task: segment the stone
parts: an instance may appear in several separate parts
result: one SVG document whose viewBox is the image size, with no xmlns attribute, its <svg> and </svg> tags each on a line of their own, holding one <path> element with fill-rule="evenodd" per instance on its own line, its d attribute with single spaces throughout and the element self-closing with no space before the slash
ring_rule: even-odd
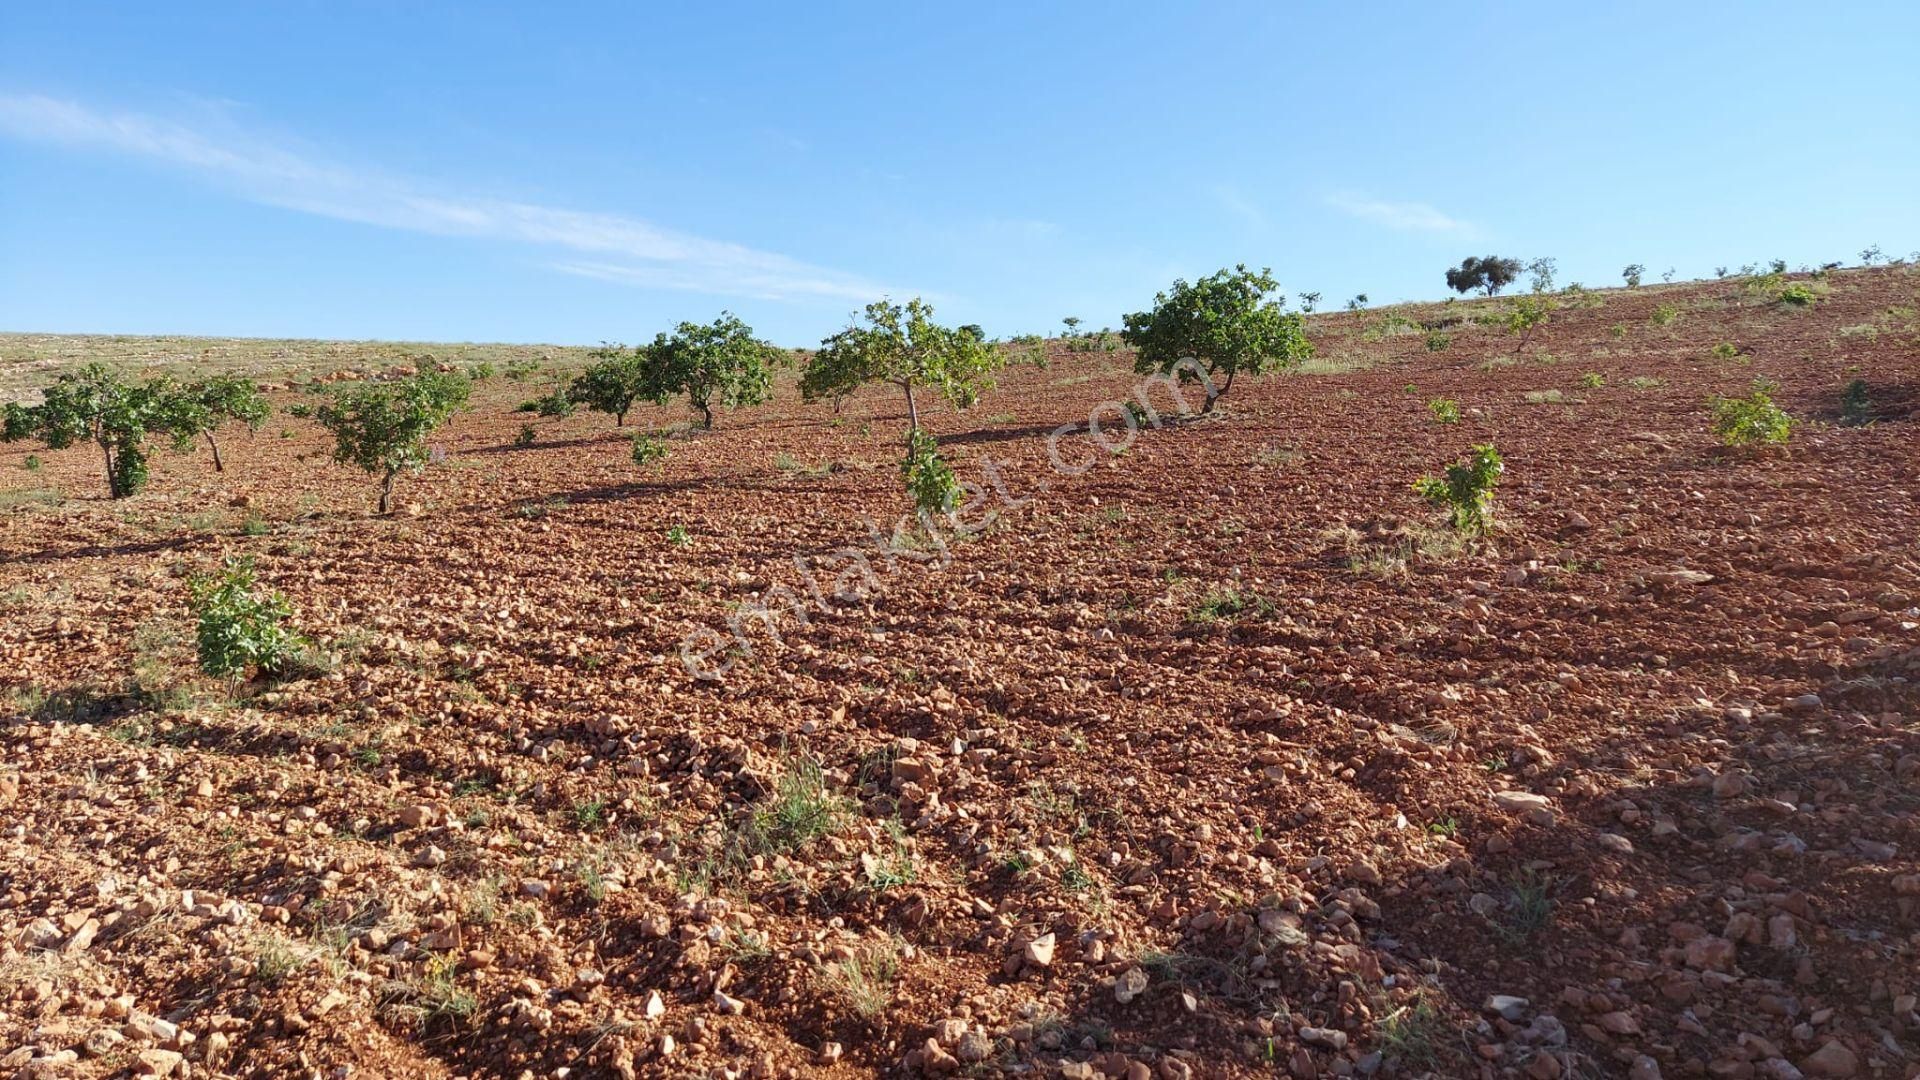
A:
<svg viewBox="0 0 1920 1080">
<path fill-rule="evenodd" d="M 1685 961 L 1688 966 L 1698 969 L 1725 972 L 1731 970 L 1736 954 L 1736 945 L 1726 938 L 1710 935 L 1703 935 L 1687 942 L 1685 946 Z"/>
<path fill-rule="evenodd" d="M 1114 994 L 1116 1001 L 1121 1004 L 1128 1004 L 1144 993 L 1150 982 L 1145 971 L 1138 967 L 1130 967 L 1116 979 Z"/>
<path fill-rule="evenodd" d="M 1526 998 L 1508 995 L 1491 995 L 1483 1004 L 1483 1010 L 1496 1015 L 1511 1022 L 1518 1022 L 1524 1015 L 1531 1002 Z"/>
<path fill-rule="evenodd" d="M 1038 937 L 1027 943 L 1024 950 L 1024 958 L 1029 965 L 1042 968 L 1050 967 L 1053 962 L 1056 948 L 1056 939 L 1054 934 L 1050 932 Z"/>
<path fill-rule="evenodd" d="M 993 1044 L 986 1034 L 977 1030 L 969 1030 L 956 1042 L 954 1054 L 963 1062 L 971 1064 L 983 1061 L 992 1054 Z"/>
<path fill-rule="evenodd" d="M 1298 1035 L 1302 1041 L 1337 1051 L 1345 1050 L 1348 1042 L 1348 1035 L 1340 1029 L 1312 1027 L 1304 1027 L 1299 1030 Z"/>
<path fill-rule="evenodd" d="M 160 1049 L 140 1051 L 136 1060 L 136 1074 L 140 1076 L 162 1078 L 174 1076 L 184 1060 L 184 1056 L 178 1052 Z"/>
<path fill-rule="evenodd" d="M 1802 1068 L 1809 1076 L 1827 1078 L 1847 1078 L 1855 1076 L 1859 1069 L 1859 1060 L 1855 1052 L 1838 1040 L 1827 1043 L 1801 1062 Z"/>
</svg>

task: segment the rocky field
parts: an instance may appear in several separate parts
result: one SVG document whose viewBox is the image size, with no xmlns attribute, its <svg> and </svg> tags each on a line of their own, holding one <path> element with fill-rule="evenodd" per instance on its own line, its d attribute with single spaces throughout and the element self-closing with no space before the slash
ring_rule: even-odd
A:
<svg viewBox="0 0 1920 1080">
<path fill-rule="evenodd" d="M 1316 359 L 1297 375 L 1239 380 L 1211 414 L 1176 422 L 1164 387 L 1136 435 L 1118 405 L 1139 387 L 1128 352 L 1083 338 L 1010 368 L 976 408 L 929 419 L 975 498 L 957 528 L 900 528 L 903 400 L 879 390 L 809 407 L 793 392 L 695 431 L 681 409 L 642 409 L 628 424 L 672 430 L 666 461 L 641 470 L 605 415 L 543 420 L 513 411 L 546 377 L 518 350 L 438 438 L 443 461 L 399 485 L 399 513 L 375 517 L 371 480 L 334 462 L 322 431 L 283 412 L 225 445 L 227 468 L 160 449 L 148 493 L 107 501 L 95 451 L 3 448 L 0 485 L 0 1077 L 368 1077 L 1363 1076 L 1920 1077 L 1920 443 L 1920 273 L 1886 268 L 1805 278 L 1816 302 L 1790 305 L 1739 280 L 1569 294 L 1524 347 L 1498 323 L 1506 298 L 1313 315 Z M 315 644 L 298 678 L 231 686 L 196 674 L 187 578 L 247 553 Z M 1460 543 L 1409 486 L 1489 441 L 1506 457 L 1491 543 Z M 1761 375 L 1799 423 L 1785 448 L 1728 449 L 1709 430 L 1708 395 L 1742 393 Z M 330 377 L 351 349 L 273 342 L 272 364 Z M 1859 378 L 1868 396 L 1843 416 L 1842 387 Z"/>
</svg>

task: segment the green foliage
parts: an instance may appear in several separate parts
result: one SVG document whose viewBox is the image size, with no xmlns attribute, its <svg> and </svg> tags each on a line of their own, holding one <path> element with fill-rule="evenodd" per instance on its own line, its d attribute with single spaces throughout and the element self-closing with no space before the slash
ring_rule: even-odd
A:
<svg viewBox="0 0 1920 1080">
<path fill-rule="evenodd" d="M 994 384 L 993 374 L 1006 361 L 999 349 L 973 334 L 941 326 L 933 321 L 933 307 L 917 297 L 903 306 L 882 300 L 868 305 L 864 312 L 865 325 L 852 325 L 824 340 L 820 349 L 810 358 L 800 383 L 805 401 L 842 397 L 869 382 L 886 382 L 902 388 L 908 401 L 910 429 L 919 429 L 916 387 L 935 389 L 956 408 L 968 408 Z"/>
<path fill-rule="evenodd" d="M 1722 342 L 1715 345 L 1710 351 L 1714 358 L 1725 361 L 1744 363 L 1749 362 L 1750 358 L 1744 355 L 1738 346 L 1730 342 Z"/>
<path fill-rule="evenodd" d="M 565 393 L 569 401 L 583 405 L 593 411 L 615 415 L 617 426 L 624 426 L 626 416 L 636 402 L 653 397 L 648 383 L 645 352 L 639 349 L 629 350 L 617 345 L 605 345 L 591 353 L 595 361 L 571 381 Z"/>
<path fill-rule="evenodd" d="M 1460 421 L 1461 415 L 1457 403 L 1450 399 L 1444 398 L 1435 398 L 1427 402 L 1427 408 L 1435 421 L 1442 424 L 1454 424 Z"/>
<path fill-rule="evenodd" d="M 294 614 L 290 603 L 279 592 L 257 590 L 252 558 L 229 558 L 218 575 L 197 575 L 189 581 L 190 607 L 197 620 L 197 650 L 200 667 L 208 675 L 236 681 L 251 668 L 273 675 L 289 668 L 307 642 L 304 637 L 284 624 Z"/>
<path fill-rule="evenodd" d="M 712 428 L 715 408 L 731 409 L 760 404 L 770 400 L 774 368 L 790 362 L 791 353 L 755 338 L 751 327 L 730 312 L 724 312 L 708 326 L 682 321 L 671 335 L 661 333 L 643 352 L 643 388 L 648 399 L 660 402 L 677 393 L 686 393 L 690 405 L 701 412 L 704 428 Z"/>
<path fill-rule="evenodd" d="M 1477 288 L 1483 290 L 1487 296 L 1497 295 L 1500 290 L 1517 279 L 1524 268 L 1519 259 L 1488 255 L 1483 257 L 1470 256 L 1462 260 L 1458 267 L 1450 268 L 1445 273 L 1446 284 L 1457 292 L 1463 294 Z"/>
<path fill-rule="evenodd" d="M 961 491 L 961 487 L 952 469 L 939 453 L 937 439 L 916 428 L 909 431 L 906 455 L 902 463 L 902 475 L 908 492 L 917 510 L 929 514 L 944 514 L 952 511 Z"/>
<path fill-rule="evenodd" d="M 1526 269 L 1530 276 L 1530 290 L 1538 295 L 1553 291 L 1557 269 L 1557 260 L 1551 257 L 1541 257 L 1533 260 L 1527 264 Z"/>
<path fill-rule="evenodd" d="M 1517 334 L 1520 338 L 1514 350 L 1517 355 L 1524 348 L 1537 328 L 1548 321 L 1554 305 L 1552 300 L 1541 296 L 1518 296 L 1514 301 L 1505 318 L 1505 326 L 1510 333 Z"/>
<path fill-rule="evenodd" d="M 1656 326 L 1664 328 L 1669 326 L 1679 319 L 1680 308 L 1675 304 L 1668 302 L 1657 304 L 1650 321 Z"/>
<path fill-rule="evenodd" d="M 1580 378 L 1580 385 L 1587 389 L 1598 389 L 1605 385 L 1605 378 L 1597 372 L 1586 372 Z"/>
<path fill-rule="evenodd" d="M 1135 372 L 1171 375 L 1177 370 L 1183 382 L 1199 378 L 1189 361 L 1204 367 L 1210 387 L 1206 410 L 1211 410 L 1218 396 L 1230 390 L 1235 375 L 1243 369 L 1254 375 L 1297 367 L 1314 354 L 1301 314 L 1284 312 L 1272 296 L 1278 287 L 1269 270 L 1251 271 L 1243 264 L 1192 282 L 1177 280 L 1168 291 L 1157 294 L 1151 311 L 1126 314 L 1123 339 L 1137 349 Z M 1211 377 L 1224 372 L 1226 385 L 1211 390 Z"/>
<path fill-rule="evenodd" d="M 1369 302 L 1368 294 L 1360 293 L 1349 300 L 1346 305 L 1348 311 L 1356 312 L 1365 308 Z"/>
<path fill-rule="evenodd" d="M 1323 296 L 1319 291 L 1298 293 L 1298 297 L 1302 311 L 1308 313 L 1314 312 Z"/>
<path fill-rule="evenodd" d="M 0 441 L 11 442 L 35 437 L 51 450 L 63 450 L 83 440 L 94 442 L 102 451 L 110 497 L 122 498 L 140 491 L 148 479 L 147 438 L 151 430 L 164 429 L 165 405 L 173 385 L 163 378 L 136 385 L 125 380 L 116 370 L 97 362 L 60 376 L 44 393 L 42 403 L 31 407 L 9 402 L 0 412 Z"/>
<path fill-rule="evenodd" d="M 1794 420 L 1774 402 L 1771 394 L 1778 389 L 1777 384 L 1765 379 L 1756 379 L 1745 397 L 1714 396 L 1710 402 L 1712 413 L 1712 430 L 1727 446 L 1742 446 L 1783 444 L 1789 440 Z"/>
<path fill-rule="evenodd" d="M 1640 287 L 1645 270 L 1644 264 L 1635 263 L 1627 265 L 1622 272 L 1622 278 L 1628 288 L 1636 288 Z"/>
<path fill-rule="evenodd" d="M 1462 535 L 1483 536 L 1490 532 L 1493 524 L 1493 491 L 1504 469 L 1503 459 L 1492 444 L 1474 446 L 1466 462 L 1448 465 L 1444 477 L 1423 477 L 1413 485 L 1414 492 L 1448 513 L 1451 526 Z"/>
<path fill-rule="evenodd" d="M 450 374 L 423 373 L 403 381 L 363 384 L 340 390 L 315 411 L 315 419 L 335 437 L 334 460 L 341 464 L 353 465 L 381 478 L 378 512 L 390 513 L 393 486 L 401 471 L 419 473 L 430 459 L 425 439 L 466 404 L 472 386 L 465 377 Z"/>
<path fill-rule="evenodd" d="M 1841 410 L 1843 422 L 1853 425 L 1866 424 L 1871 417 L 1872 405 L 1869 388 L 1864 379 L 1855 378 L 1846 385 L 1841 394 Z"/>
<path fill-rule="evenodd" d="M 530 447 L 537 441 L 538 435 L 537 429 L 531 424 L 522 424 L 515 438 L 515 445 L 521 447 Z"/>
<path fill-rule="evenodd" d="M 651 465 L 662 462 L 666 459 L 669 453 L 669 446 L 664 438 L 648 433 L 634 433 L 631 442 L 630 456 L 634 465 L 643 469 Z"/>
<path fill-rule="evenodd" d="M 1443 331 L 1435 330 L 1429 332 L 1425 339 L 1425 347 L 1430 352 L 1436 352 L 1443 351 L 1450 347 L 1451 337 Z"/>
<path fill-rule="evenodd" d="M 171 436 L 175 451 L 189 453 L 197 441 L 204 438 L 211 450 L 216 472 L 224 472 L 224 464 L 215 432 L 227 422 L 243 422 L 250 430 L 258 431 L 272 410 L 262 395 L 258 384 L 249 379 L 229 376 L 216 376 L 171 387 L 160 397 L 158 424 Z"/>
<path fill-rule="evenodd" d="M 689 532 L 684 526 L 675 525 L 668 528 L 665 535 L 668 542 L 676 546 L 688 546 L 692 542 Z"/>
<path fill-rule="evenodd" d="M 1777 301 L 1783 305 L 1794 307 L 1810 307 L 1817 303 L 1819 297 L 1812 288 L 1802 283 L 1796 283 L 1785 286 L 1778 292 Z"/>
</svg>

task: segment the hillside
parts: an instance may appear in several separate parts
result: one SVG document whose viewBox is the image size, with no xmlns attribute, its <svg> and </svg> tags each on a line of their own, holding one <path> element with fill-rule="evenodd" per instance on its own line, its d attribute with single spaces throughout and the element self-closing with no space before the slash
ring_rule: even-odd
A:
<svg viewBox="0 0 1920 1080">
<path fill-rule="evenodd" d="M 157 449 L 150 491 L 107 501 L 95 450 L 0 447 L 0 1040 L 4 1074 L 99 1077 L 191 1065 L 195 1076 L 1129 1076 L 1920 1076 L 1920 636 L 1920 272 L 1890 267 L 1807 278 L 1808 306 L 1742 279 L 1568 294 L 1524 346 L 1501 325 L 1510 297 L 1312 315 L 1316 358 L 1298 374 L 1239 380 L 1211 414 L 1177 421 L 1165 387 L 1145 392 L 1159 423 L 1129 436 L 1122 403 L 1140 388 L 1129 352 L 1056 340 L 969 411 L 934 410 L 928 421 L 977 499 L 955 528 L 895 546 L 905 405 L 892 391 L 804 406 L 786 374 L 775 402 L 694 430 L 682 408 L 640 408 L 628 427 L 670 432 L 666 461 L 640 470 L 606 415 L 543 419 L 513 409 L 577 356 L 476 347 L 187 344 L 186 353 L 284 381 L 395 361 L 498 365 L 436 443 L 445 461 L 399 484 L 400 514 L 374 517 L 370 478 L 333 462 L 324 433 L 281 408 L 257 434 L 229 439 L 226 467 Z M 196 674 L 188 578 L 246 553 L 315 642 L 312 666 L 290 681 L 229 686 Z M 1488 442 L 1505 458 L 1488 542 L 1461 542 L 1411 487 Z M 1798 424 L 1785 447 L 1729 449 L 1710 432 L 1710 395 L 1745 395 L 1759 377 Z M 158 356 L 152 344 L 4 339 L 0 398 L 82 358 Z"/>
</svg>

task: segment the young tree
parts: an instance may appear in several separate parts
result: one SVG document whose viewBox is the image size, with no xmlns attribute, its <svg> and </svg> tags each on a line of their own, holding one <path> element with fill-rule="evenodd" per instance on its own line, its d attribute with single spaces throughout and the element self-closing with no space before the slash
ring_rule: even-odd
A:
<svg viewBox="0 0 1920 1080">
<path fill-rule="evenodd" d="M 1303 292 L 1298 295 L 1302 311 L 1308 313 L 1314 312 L 1323 295 L 1319 292 Z"/>
<path fill-rule="evenodd" d="M 770 399 L 773 368 L 789 359 L 787 351 L 756 339 L 750 327 L 730 312 L 724 312 L 709 326 L 682 322 L 670 336 L 662 332 L 645 351 L 647 395 L 659 402 L 674 393 L 685 392 L 691 405 L 702 413 L 704 427 L 711 430 L 716 406 L 730 409 L 760 404 Z"/>
<path fill-rule="evenodd" d="M 1538 295 L 1553 291 L 1557 269 L 1557 260 L 1552 257 L 1539 257 L 1529 262 L 1526 267 L 1530 280 L 1530 290 Z"/>
<path fill-rule="evenodd" d="M 1476 288 L 1483 289 L 1487 296 L 1497 295 L 1500 290 L 1517 279 L 1524 267 L 1518 259 L 1488 255 L 1484 257 L 1470 256 L 1462 260 L 1459 266 L 1446 271 L 1446 281 L 1449 287 L 1463 294 Z"/>
<path fill-rule="evenodd" d="M 420 472 L 430 459 L 425 439 L 468 401 L 470 382 L 459 374 L 423 373 L 399 382 L 365 384 L 345 389 L 314 411 L 315 419 L 336 437 L 335 462 L 357 466 L 382 478 L 377 511 L 382 514 L 390 512 L 394 484 L 401 471 Z"/>
<path fill-rule="evenodd" d="M 934 389 L 957 408 L 969 408 L 993 383 L 993 374 L 1006 361 L 1000 349 L 976 336 L 934 323 L 932 306 L 915 297 L 904 306 L 881 300 L 867 306 L 864 313 L 866 325 L 852 325 L 824 340 L 820 349 L 810 358 L 801 380 L 802 397 L 809 402 L 847 394 L 867 382 L 886 382 L 902 388 L 909 410 L 909 433 L 920 428 L 916 388 Z"/>
<path fill-rule="evenodd" d="M 1349 300 L 1346 305 L 1348 311 L 1353 312 L 1357 312 L 1365 308 L 1369 302 L 1368 294 L 1360 293 Z"/>
<path fill-rule="evenodd" d="M 175 451 L 187 453 L 203 437 L 211 450 L 216 472 L 224 472 L 223 458 L 215 433 L 225 422 L 236 421 L 245 423 L 250 430 L 257 431 L 271 411 L 257 384 L 245 377 L 216 376 L 184 384 L 170 385 L 159 395 L 159 422 L 173 439 Z"/>
<path fill-rule="evenodd" d="M 110 498 L 123 498 L 138 492 L 148 478 L 146 438 L 150 430 L 161 427 L 165 380 L 133 385 L 107 365 L 95 362 L 61 376 L 45 391 L 42 403 L 31 407 L 10 402 L 0 414 L 0 441 L 11 442 L 35 437 L 52 450 L 65 449 L 85 439 L 94 442 L 103 454 Z"/>
<path fill-rule="evenodd" d="M 1644 264 L 1635 263 L 1627 265 L 1622 272 L 1623 281 L 1628 288 L 1638 288 L 1641 284 L 1645 269 Z"/>
<path fill-rule="evenodd" d="M 566 390 L 567 400 L 616 417 L 616 426 L 624 426 L 626 415 L 637 401 L 655 398 L 649 386 L 646 350 L 642 347 L 629 350 L 621 346 L 608 344 L 591 353 L 595 361 L 571 381 Z"/>
<path fill-rule="evenodd" d="M 1169 291 L 1156 294 L 1153 310 L 1125 315 L 1122 338 L 1136 349 L 1136 372 L 1169 375 L 1178 369 L 1183 380 L 1198 378 L 1188 361 L 1204 366 L 1209 382 L 1208 399 L 1203 411 L 1211 412 L 1218 396 L 1227 392 L 1241 369 L 1255 375 L 1295 367 L 1313 355 L 1302 315 L 1284 312 L 1273 296 L 1278 287 L 1269 269 L 1254 273 L 1242 264 L 1190 283 L 1177 279 Z M 1210 379 L 1223 372 L 1227 382 L 1216 391 Z"/>
</svg>

